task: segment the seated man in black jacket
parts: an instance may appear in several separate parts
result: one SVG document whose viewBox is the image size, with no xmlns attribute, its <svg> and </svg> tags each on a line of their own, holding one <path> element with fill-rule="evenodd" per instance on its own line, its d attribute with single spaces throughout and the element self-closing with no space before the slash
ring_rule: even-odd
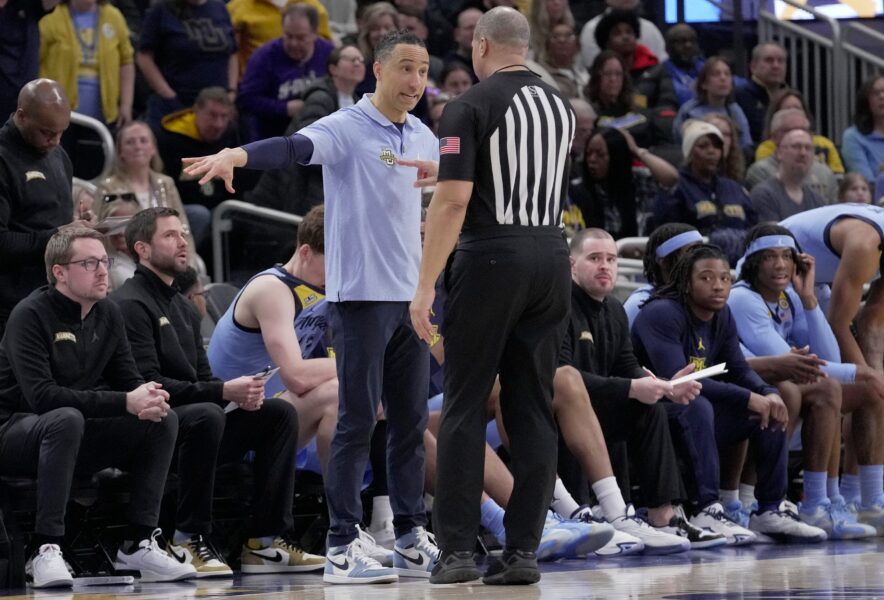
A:
<svg viewBox="0 0 884 600">
<path fill-rule="evenodd" d="M 726 543 L 726 532 L 714 533 L 692 524 L 680 512 L 673 509 L 671 502 L 684 497 L 665 410 L 658 402 L 662 397 L 687 405 L 699 392 L 701 384 L 690 382 L 675 387 L 643 370 L 633 354 L 627 318 L 620 302 L 611 296 L 617 276 L 617 250 L 613 238 L 603 229 L 589 228 L 579 231 L 571 243 L 572 289 L 571 311 L 555 378 L 554 406 L 571 407 L 567 417 L 559 407 L 556 412 L 563 437 L 588 476 L 605 518 L 617 529 L 642 539 L 647 553 L 666 553 L 691 548 L 708 548 Z M 636 452 L 643 495 L 649 506 L 647 523 L 635 515 L 631 507 L 627 507 L 613 474 L 604 441 L 611 443 L 625 441 Z M 674 376 L 680 376 L 694 370 L 690 364 Z"/>
<path fill-rule="evenodd" d="M 0 350 L 0 475 L 37 477 L 37 510 L 31 551 L 24 570 L 32 587 L 72 586 L 72 579 L 59 548 L 65 533 L 65 511 L 75 473 L 85 477 L 110 466 L 127 468 L 132 476 L 131 498 L 127 513 L 129 525 L 123 546 L 116 556 L 117 568 L 140 570 L 142 581 L 170 581 L 195 577 L 193 566 L 179 564 L 157 546 L 159 509 L 179 422 L 167 403 L 169 395 L 158 382 L 145 383 L 136 368 L 126 337 L 122 317 L 117 306 L 106 300 L 109 262 L 101 234 L 86 228 L 74 227 L 62 229 L 49 239 L 44 257 L 49 285 L 36 290 L 13 309 Z"/>
<path fill-rule="evenodd" d="M 264 378 L 250 375 L 223 382 L 212 375 L 202 343 L 199 318 L 195 310 L 173 284 L 175 275 L 187 270 L 187 243 L 177 210 L 162 207 L 143 210 L 134 216 L 126 228 L 127 247 L 137 263 L 135 275 L 112 295 L 122 310 L 132 351 L 141 373 L 161 383 L 170 396 L 170 403 L 179 420 L 178 453 L 179 492 L 175 534 L 167 548 L 177 559 L 195 567 L 198 577 L 232 576 L 232 571 L 210 542 L 215 465 L 240 460 L 249 450 L 256 450 L 256 497 L 249 539 L 241 551 L 243 573 L 281 573 L 323 569 L 325 558 L 305 553 L 287 535 L 292 526 L 291 505 L 293 497 L 298 425 L 298 416 L 293 406 L 281 398 L 264 399 Z"/>
</svg>

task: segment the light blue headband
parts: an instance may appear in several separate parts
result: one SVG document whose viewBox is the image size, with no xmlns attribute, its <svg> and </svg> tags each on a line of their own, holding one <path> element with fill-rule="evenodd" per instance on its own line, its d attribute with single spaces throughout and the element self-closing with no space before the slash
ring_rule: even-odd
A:
<svg viewBox="0 0 884 600">
<path fill-rule="evenodd" d="M 797 251 L 797 248 L 793 238 L 786 235 L 770 235 L 760 237 L 752 241 L 745 252 L 744 258 L 763 250 L 775 248 L 790 248 Z"/>
<path fill-rule="evenodd" d="M 756 239 L 750 244 L 745 253 L 738 261 L 736 267 L 736 271 L 742 278 L 742 267 L 748 256 L 767 249 L 780 248 L 790 248 L 796 251 L 798 250 L 792 237 L 784 235 L 770 235 L 760 237 Z"/>
<path fill-rule="evenodd" d="M 701 234 L 696 230 L 692 230 L 677 235 L 667 240 L 656 248 L 656 258 L 662 259 L 674 252 L 690 244 L 703 242 Z"/>
</svg>

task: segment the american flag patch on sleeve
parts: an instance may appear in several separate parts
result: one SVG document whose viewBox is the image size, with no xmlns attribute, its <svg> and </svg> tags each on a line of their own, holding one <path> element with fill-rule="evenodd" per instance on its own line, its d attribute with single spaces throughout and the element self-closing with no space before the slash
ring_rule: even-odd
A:
<svg viewBox="0 0 884 600">
<path fill-rule="evenodd" d="M 440 139 L 440 155 L 449 154 L 460 154 L 460 137 L 445 137 Z"/>
</svg>

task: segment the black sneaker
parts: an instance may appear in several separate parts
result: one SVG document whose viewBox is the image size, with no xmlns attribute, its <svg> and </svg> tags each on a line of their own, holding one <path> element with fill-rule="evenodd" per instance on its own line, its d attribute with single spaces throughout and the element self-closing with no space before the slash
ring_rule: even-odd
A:
<svg viewBox="0 0 884 600">
<path fill-rule="evenodd" d="M 709 530 L 698 527 L 686 520 L 681 512 L 677 511 L 675 515 L 672 517 L 668 526 L 657 528 L 659 530 L 685 538 L 689 541 L 692 549 L 702 549 L 711 548 L 727 544 L 727 537 L 721 533 L 716 533 Z"/>
<path fill-rule="evenodd" d="M 472 551 L 442 551 L 441 556 L 433 569 L 429 579 L 430 584 L 441 584 L 458 583 L 472 581 L 480 578 L 481 574 L 476 566 Z"/>
<path fill-rule="evenodd" d="M 537 583 L 540 579 L 540 574 L 537 564 L 536 554 L 530 551 L 505 549 L 500 559 L 491 563 L 482 580 L 486 585 L 521 585 Z"/>
</svg>

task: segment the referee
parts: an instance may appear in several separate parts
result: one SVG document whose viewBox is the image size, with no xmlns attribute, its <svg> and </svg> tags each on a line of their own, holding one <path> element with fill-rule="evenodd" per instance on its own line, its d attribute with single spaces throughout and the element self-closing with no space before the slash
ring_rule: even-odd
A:
<svg viewBox="0 0 884 600">
<path fill-rule="evenodd" d="M 448 296 L 443 323 L 446 349 L 445 397 L 438 437 L 438 462 L 434 518 L 442 557 L 431 575 L 431 584 L 467 581 L 480 577 L 472 556 L 480 519 L 485 427 L 485 401 L 499 372 L 503 420 L 510 437 L 514 487 L 505 517 L 506 547 L 501 560 L 491 565 L 482 580 L 487 584 L 535 583 L 540 578 L 535 555 L 555 481 L 557 433 L 551 406 L 554 373 L 570 296 L 569 254 L 560 226 L 575 119 L 568 101 L 524 65 L 529 41 L 529 26 L 525 17 L 511 8 L 497 7 L 484 14 L 477 24 L 472 42 L 473 63 L 480 82 L 446 107 L 440 126 L 440 155 L 438 182 L 427 216 L 425 245 L 417 291 L 410 308 L 414 328 L 425 342 L 432 338 L 429 313 L 434 296 L 434 284 L 457 243 L 445 274 Z"/>
</svg>

